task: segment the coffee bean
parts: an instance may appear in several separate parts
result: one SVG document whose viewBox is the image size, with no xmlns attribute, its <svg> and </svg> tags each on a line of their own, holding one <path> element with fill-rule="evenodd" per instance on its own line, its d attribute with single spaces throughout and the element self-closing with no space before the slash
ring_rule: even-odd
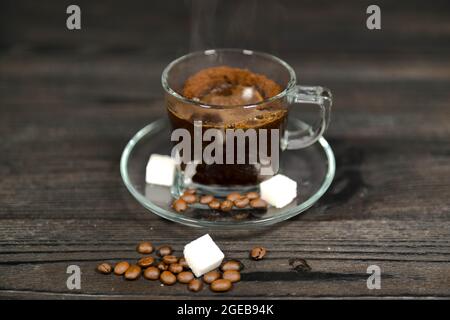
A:
<svg viewBox="0 0 450 320">
<path fill-rule="evenodd" d="M 239 271 L 243 269 L 243 265 L 240 261 L 234 260 L 230 260 L 225 262 L 221 265 L 221 269 L 223 272 L 228 271 Z"/>
<path fill-rule="evenodd" d="M 178 261 L 178 258 L 176 256 L 170 255 L 165 255 L 162 259 L 163 262 L 169 265 L 175 263 L 179 262 Z"/>
<path fill-rule="evenodd" d="M 256 192 L 248 192 L 245 196 L 250 200 L 258 199 L 261 196 Z"/>
<path fill-rule="evenodd" d="M 234 283 L 240 281 L 241 277 L 241 275 L 239 271 L 231 270 L 227 270 L 229 271 L 225 271 L 222 276 L 223 279 L 226 279 Z"/>
<path fill-rule="evenodd" d="M 185 190 L 184 193 L 185 194 L 196 194 L 196 189 L 190 188 L 189 188 Z"/>
<path fill-rule="evenodd" d="M 252 249 L 250 253 L 250 257 L 254 260 L 259 260 L 263 259 L 266 254 L 267 250 L 263 247 L 256 247 Z"/>
<path fill-rule="evenodd" d="M 214 196 L 210 195 L 205 195 L 200 198 L 200 203 L 203 204 L 208 204 L 212 201 L 214 200 Z"/>
<path fill-rule="evenodd" d="M 238 199 L 234 201 L 234 205 L 239 208 L 244 208 L 249 205 L 250 200 L 247 198 L 241 198 L 243 199 Z"/>
<path fill-rule="evenodd" d="M 203 275 L 203 281 L 209 284 L 216 280 L 220 278 L 221 276 L 220 272 L 213 270 Z"/>
<path fill-rule="evenodd" d="M 215 199 L 213 200 L 208 204 L 210 208 L 216 210 L 220 208 L 221 204 L 219 200 Z"/>
<path fill-rule="evenodd" d="M 153 266 L 146 268 L 143 275 L 145 276 L 143 277 L 149 280 L 155 280 L 159 279 L 160 273 L 161 271 L 156 267 Z"/>
<path fill-rule="evenodd" d="M 250 201 L 250 206 L 256 209 L 263 209 L 267 208 L 267 202 L 260 198 L 255 199 Z"/>
<path fill-rule="evenodd" d="M 226 198 L 228 200 L 233 202 L 237 200 L 242 198 L 242 195 L 236 192 L 231 192 L 233 193 L 228 194 Z"/>
<path fill-rule="evenodd" d="M 153 245 L 149 242 L 141 242 L 137 247 L 136 251 L 142 254 L 149 254 L 153 252 L 154 250 L 154 249 Z"/>
<path fill-rule="evenodd" d="M 188 271 L 184 271 L 179 273 L 178 272 L 177 278 L 178 282 L 187 284 L 187 283 L 191 282 L 194 278 L 194 276 L 192 272 Z"/>
<path fill-rule="evenodd" d="M 179 259 L 178 263 L 185 269 L 190 269 L 188 264 L 187 263 L 187 262 L 184 257 L 183 257 Z"/>
<path fill-rule="evenodd" d="M 172 205 L 175 211 L 180 212 L 182 212 L 186 210 L 187 208 L 187 202 L 184 200 L 180 198 L 180 199 L 175 200 Z"/>
<path fill-rule="evenodd" d="M 133 280 L 138 279 L 141 273 L 141 269 L 139 266 L 135 265 L 131 265 L 125 273 L 125 279 L 129 280 Z"/>
<path fill-rule="evenodd" d="M 162 262 L 159 262 L 156 266 L 160 271 L 164 271 L 168 269 L 168 265 L 161 261 Z"/>
<path fill-rule="evenodd" d="M 97 271 L 103 274 L 110 274 L 112 272 L 112 268 L 110 264 L 106 263 L 102 263 L 97 266 Z"/>
<path fill-rule="evenodd" d="M 145 257 L 140 258 L 137 264 L 141 267 L 145 268 L 150 266 L 154 263 L 155 259 L 153 257 L 149 256 Z"/>
<path fill-rule="evenodd" d="M 167 255 L 171 255 L 171 254 L 173 251 L 171 247 L 167 245 L 159 247 L 158 251 L 158 255 L 162 257 Z"/>
<path fill-rule="evenodd" d="M 128 262 L 124 261 L 117 263 L 114 268 L 114 273 L 117 275 L 122 275 L 127 271 L 130 266 Z"/>
<path fill-rule="evenodd" d="M 221 211 L 227 212 L 231 210 L 233 206 L 233 202 L 229 200 L 224 200 L 220 205 L 220 206 Z"/>
<path fill-rule="evenodd" d="M 188 285 L 188 289 L 191 291 L 196 292 L 200 291 L 203 287 L 203 284 L 201 280 L 198 279 L 194 279 L 190 281 Z"/>
<path fill-rule="evenodd" d="M 183 271 L 183 267 L 179 264 L 177 263 L 173 263 L 169 265 L 169 269 L 168 270 L 173 273 L 176 274 L 177 274 Z"/>
<path fill-rule="evenodd" d="M 232 287 L 233 286 L 231 281 L 226 279 L 218 279 L 214 281 L 213 281 L 210 286 L 210 289 L 215 292 L 224 292 L 229 291 Z"/>
<path fill-rule="evenodd" d="M 289 264 L 292 268 L 293 269 L 298 272 L 307 272 L 311 270 L 311 268 L 308 264 L 306 260 L 299 258 L 291 258 L 293 259 L 289 259 Z"/>
<path fill-rule="evenodd" d="M 186 203 L 191 204 L 196 202 L 197 201 L 197 197 L 193 194 L 183 194 L 181 197 L 181 199 L 185 201 Z"/>
<path fill-rule="evenodd" d="M 160 280 L 163 284 L 168 285 L 172 285 L 176 282 L 177 278 L 176 277 L 172 272 L 168 271 L 163 271 L 160 276 Z"/>
</svg>

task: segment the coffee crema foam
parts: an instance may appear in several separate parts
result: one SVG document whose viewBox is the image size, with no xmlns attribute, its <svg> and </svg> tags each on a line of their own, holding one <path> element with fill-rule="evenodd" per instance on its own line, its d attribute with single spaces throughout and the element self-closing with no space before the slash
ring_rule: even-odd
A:
<svg viewBox="0 0 450 320">
<path fill-rule="evenodd" d="M 200 107 L 192 108 L 182 105 L 173 105 L 169 110 L 174 116 L 193 123 L 200 120 L 205 128 L 233 128 L 237 129 L 262 128 L 273 122 L 281 119 L 287 115 L 287 109 L 278 101 L 264 103 L 263 101 L 280 93 L 282 89 L 277 83 L 263 75 L 252 72 L 248 70 L 226 66 L 220 66 L 201 70 L 187 79 L 181 93 L 186 98 L 206 104 L 224 107 L 223 109 L 205 108 Z M 243 105 L 259 104 L 251 108 L 242 108 Z"/>
<path fill-rule="evenodd" d="M 223 106 L 234 106 L 258 103 L 266 99 L 274 96 L 281 92 L 281 87 L 274 81 L 261 74 L 253 73 L 246 69 L 234 68 L 227 66 L 221 66 L 203 69 L 187 79 L 184 86 L 182 94 L 189 99 L 194 99 L 207 104 L 213 104 Z"/>
</svg>

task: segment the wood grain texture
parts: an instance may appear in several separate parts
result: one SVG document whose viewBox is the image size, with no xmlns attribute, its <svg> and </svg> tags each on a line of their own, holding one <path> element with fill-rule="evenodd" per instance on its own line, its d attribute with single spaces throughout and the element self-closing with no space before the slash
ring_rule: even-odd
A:
<svg viewBox="0 0 450 320">
<path fill-rule="evenodd" d="M 450 297 L 450 59 L 450 13 L 448 1 L 379 2 L 383 14 L 382 31 L 370 32 L 365 28 L 365 1 L 332 2 L 326 1 L 305 2 L 281 1 L 271 10 L 264 10 L 265 1 L 255 9 L 253 24 L 242 25 L 246 31 L 236 36 L 226 17 L 236 17 L 232 8 L 240 3 L 221 4 L 213 35 L 205 35 L 204 45 L 242 46 L 241 40 L 253 48 L 274 53 L 287 60 L 297 70 L 301 84 L 322 84 L 332 89 L 335 99 L 331 125 L 326 135 L 335 152 L 337 163 L 336 178 L 327 194 L 312 208 L 302 215 L 270 228 L 255 231 L 239 230 L 232 232 L 189 228 L 160 219 L 137 204 L 123 185 L 119 173 L 119 158 L 128 139 L 143 126 L 165 114 L 159 77 L 165 65 L 173 59 L 199 45 L 198 39 L 188 34 L 192 23 L 186 6 L 170 1 L 156 2 L 150 6 L 148 1 L 114 2 L 107 6 L 100 2 L 78 1 L 83 13 L 83 31 L 71 33 L 64 28 L 66 1 L 2 1 L 0 17 L 0 298 L 65 299 L 115 299 L 280 298 L 293 299 L 305 297 Z M 242 280 L 230 293 L 214 294 L 206 289 L 196 294 L 189 293 L 184 286 L 160 287 L 159 283 L 141 279 L 135 282 L 95 273 L 95 267 L 101 261 L 136 260 L 135 244 L 147 239 L 157 244 L 172 244 L 179 254 L 185 243 L 209 231 L 228 257 L 242 259 L 245 266 Z M 79 265 L 83 271 L 81 291 L 69 291 L 66 287 L 66 267 L 71 264 Z M 374 263 L 382 268 L 382 289 L 368 291 L 366 268 Z M 310 272 L 299 273 L 292 270 L 287 260 L 296 257 L 306 259 L 312 268 Z M 267 259 L 257 262 L 248 259 L 248 252 L 256 244 L 269 249 Z M 273 12 L 275 23 L 260 23 L 271 19 L 265 11 Z"/>
</svg>

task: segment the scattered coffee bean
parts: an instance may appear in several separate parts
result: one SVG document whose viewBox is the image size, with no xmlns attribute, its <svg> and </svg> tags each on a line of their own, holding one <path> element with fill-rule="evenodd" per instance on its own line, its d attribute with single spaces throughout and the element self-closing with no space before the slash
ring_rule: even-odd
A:
<svg viewBox="0 0 450 320">
<path fill-rule="evenodd" d="M 124 261 L 117 263 L 114 268 L 114 273 L 117 275 L 122 275 L 127 271 L 130 266 L 128 262 Z"/>
<path fill-rule="evenodd" d="M 307 272 L 311 270 L 311 267 L 310 267 L 305 259 L 297 258 L 293 258 L 289 259 L 289 264 L 292 268 L 293 269 L 298 272 Z"/>
<path fill-rule="evenodd" d="M 220 206 L 221 211 L 227 212 L 231 210 L 233 206 L 233 202 L 229 200 L 224 200 L 220 205 Z"/>
<path fill-rule="evenodd" d="M 156 267 L 153 266 L 146 268 L 143 274 L 145 279 L 151 280 L 155 280 L 159 279 L 160 274 L 161 270 Z"/>
<path fill-rule="evenodd" d="M 164 271 L 168 269 L 168 265 L 161 261 L 162 262 L 159 262 L 156 266 L 160 271 Z"/>
<path fill-rule="evenodd" d="M 171 264 L 176 263 L 178 262 L 178 258 L 176 256 L 170 255 L 165 255 L 162 259 L 162 261 L 166 264 L 170 265 Z"/>
<path fill-rule="evenodd" d="M 221 269 L 223 272 L 228 271 L 239 271 L 243 269 L 243 265 L 240 261 L 234 260 L 230 260 L 225 262 L 221 265 Z"/>
<path fill-rule="evenodd" d="M 196 202 L 197 200 L 197 199 L 196 195 L 192 194 L 183 194 L 181 197 L 181 199 L 185 201 L 186 203 L 191 204 Z"/>
<path fill-rule="evenodd" d="M 236 192 L 231 192 L 233 193 L 228 194 L 226 198 L 228 200 L 233 202 L 237 200 L 242 198 L 243 196 L 240 194 Z"/>
<path fill-rule="evenodd" d="M 200 291 L 203 287 L 203 284 L 201 280 L 198 279 L 194 279 L 190 281 L 188 285 L 188 289 L 191 291 L 196 292 Z"/>
<path fill-rule="evenodd" d="M 172 205 L 173 209 L 178 212 L 182 212 L 186 210 L 187 208 L 187 202 L 184 200 L 180 198 L 180 199 L 175 200 Z"/>
<path fill-rule="evenodd" d="M 210 284 L 214 281 L 220 278 L 221 276 L 221 275 L 218 271 L 214 270 L 203 275 L 203 281 L 209 284 Z"/>
<path fill-rule="evenodd" d="M 113 269 L 109 263 L 102 263 L 97 266 L 97 271 L 103 274 L 109 274 L 112 270 L 117 275 L 123 275 L 126 280 L 137 280 L 142 274 L 145 279 L 152 280 L 160 280 L 163 285 L 174 285 L 177 281 L 188 285 L 189 290 L 195 292 L 202 290 L 204 282 L 210 284 L 210 289 L 215 292 L 225 292 L 230 290 L 235 282 L 239 282 L 241 278 L 240 270 L 243 270 L 243 264 L 237 260 L 230 260 L 223 263 L 220 268 L 223 272 L 222 274 L 219 270 L 214 270 L 203 275 L 203 282 L 199 279 L 195 278 L 194 274 L 190 270 L 185 257 L 179 258 L 171 254 L 173 251 L 170 245 L 163 245 L 157 249 L 157 254 L 163 258 L 156 264 L 155 258 L 150 256 L 145 256 L 140 258 L 136 265 L 131 265 L 125 261 L 118 262 Z M 219 208 L 224 211 L 228 211 L 232 209 L 233 205 L 232 201 L 228 199 L 221 202 L 213 198 L 213 196 L 208 196 L 209 198 L 203 200 L 205 204 L 211 205 L 211 203 L 217 202 Z M 148 254 L 153 252 L 154 248 L 150 242 L 142 242 L 137 247 L 137 251 L 142 254 Z M 297 272 L 299 268 L 310 268 L 304 259 L 290 259 L 289 263 Z M 253 259 L 258 260 L 262 259 L 266 253 L 266 249 L 262 247 L 254 247 L 250 254 Z M 243 197 L 237 193 L 233 193 L 231 198 L 239 196 L 235 201 L 237 201 L 236 207 L 244 207 L 248 205 L 249 199 Z M 194 189 L 192 195 L 196 194 Z"/>
<path fill-rule="evenodd" d="M 162 257 L 167 255 L 171 255 L 171 254 L 173 251 L 171 247 L 166 245 L 164 246 L 159 247 L 158 251 L 158 255 Z"/>
<path fill-rule="evenodd" d="M 97 271 L 103 274 L 110 274 L 112 272 L 112 268 L 110 264 L 106 263 L 102 263 L 97 266 Z"/>
<path fill-rule="evenodd" d="M 177 263 L 173 263 L 169 265 L 169 269 L 168 270 L 173 273 L 176 274 L 181 273 L 183 271 L 183 267 L 179 264 Z"/>
<path fill-rule="evenodd" d="M 234 201 L 234 205 L 239 208 L 244 208 L 249 205 L 250 200 L 247 198 L 240 198 L 242 199 L 238 199 Z"/>
<path fill-rule="evenodd" d="M 196 194 L 196 189 L 190 188 L 189 188 L 185 190 L 184 193 L 185 194 Z"/>
<path fill-rule="evenodd" d="M 241 277 L 241 275 L 239 271 L 231 270 L 227 270 L 229 271 L 225 271 L 222 276 L 223 279 L 226 279 L 234 283 L 240 281 Z"/>
<path fill-rule="evenodd" d="M 154 250 L 154 249 L 153 245 L 149 242 L 141 242 L 137 247 L 137 252 L 141 253 L 142 254 L 149 254 L 153 252 Z"/>
<path fill-rule="evenodd" d="M 250 257 L 254 260 L 259 260 L 263 259 L 266 254 L 267 250 L 263 247 L 256 247 L 252 249 L 250 253 Z"/>
<path fill-rule="evenodd" d="M 125 279 L 129 280 L 133 280 L 138 279 L 141 273 L 141 269 L 139 266 L 135 265 L 131 265 L 125 273 Z"/>
<path fill-rule="evenodd" d="M 260 198 L 255 199 L 250 201 L 250 206 L 256 209 L 263 209 L 267 208 L 267 202 Z"/>
<path fill-rule="evenodd" d="M 213 200 L 208 204 L 210 208 L 216 210 L 220 208 L 221 204 L 219 200 L 215 199 Z"/>
<path fill-rule="evenodd" d="M 250 200 L 258 199 L 261 196 L 256 192 L 248 192 L 245 196 Z"/>
<path fill-rule="evenodd" d="M 200 203 L 203 204 L 208 204 L 212 201 L 214 200 L 214 196 L 210 195 L 205 195 L 200 198 Z"/>
<path fill-rule="evenodd" d="M 187 263 L 187 262 L 184 257 L 183 257 L 179 259 L 178 263 L 181 265 L 182 265 L 183 268 L 187 270 L 188 269 L 190 269 L 188 264 Z"/>
<path fill-rule="evenodd" d="M 210 289 L 215 292 L 224 292 L 229 291 L 232 287 L 232 283 L 230 280 L 226 279 L 218 279 L 214 281 L 213 281 L 210 286 Z"/>
<path fill-rule="evenodd" d="M 140 258 L 137 264 L 141 267 L 145 268 L 150 266 L 154 263 L 155 259 L 153 257 L 149 256 L 145 257 Z"/>
<path fill-rule="evenodd" d="M 177 274 L 177 278 L 178 282 L 186 284 L 191 282 L 194 278 L 194 276 L 192 272 L 188 271 L 184 271 Z"/>
<path fill-rule="evenodd" d="M 172 285 L 176 282 L 177 278 L 176 277 L 172 272 L 168 271 L 163 271 L 160 275 L 160 280 L 163 284 L 168 285 Z"/>
</svg>

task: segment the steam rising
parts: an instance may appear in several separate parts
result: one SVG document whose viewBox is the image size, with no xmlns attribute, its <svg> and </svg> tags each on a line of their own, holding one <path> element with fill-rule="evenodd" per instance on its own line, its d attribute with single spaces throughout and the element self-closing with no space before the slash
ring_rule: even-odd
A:
<svg viewBox="0 0 450 320">
<path fill-rule="evenodd" d="M 187 0 L 190 11 L 190 38 L 189 47 L 190 51 L 196 51 L 214 48 L 244 48 L 276 53 L 279 42 L 283 40 L 283 19 L 286 19 L 288 14 L 278 1 L 270 0 L 247 0 L 243 1 L 229 0 L 224 1 L 212 0 Z"/>
</svg>

